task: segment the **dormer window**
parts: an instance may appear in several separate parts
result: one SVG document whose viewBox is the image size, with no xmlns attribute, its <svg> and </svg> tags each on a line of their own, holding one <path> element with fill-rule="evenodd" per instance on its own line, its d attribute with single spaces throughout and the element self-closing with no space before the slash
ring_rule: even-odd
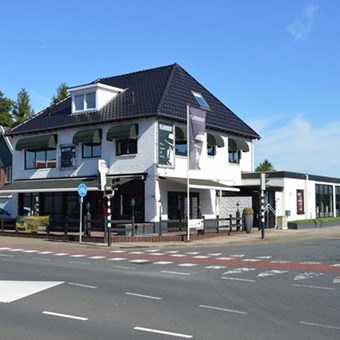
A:
<svg viewBox="0 0 340 340">
<path fill-rule="evenodd" d="M 74 95 L 74 111 L 83 111 L 87 110 L 96 109 L 96 92 L 84 92 L 86 93 L 78 94 Z"/>
<path fill-rule="evenodd" d="M 72 113 L 81 113 L 83 112 L 99 110 L 110 101 L 120 93 L 125 90 L 118 88 L 99 83 L 95 83 L 71 88 L 68 90 L 72 97 Z"/>
</svg>

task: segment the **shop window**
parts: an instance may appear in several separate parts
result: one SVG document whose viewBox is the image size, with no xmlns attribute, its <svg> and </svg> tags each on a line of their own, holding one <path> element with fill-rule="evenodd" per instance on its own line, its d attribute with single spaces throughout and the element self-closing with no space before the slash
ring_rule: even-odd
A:
<svg viewBox="0 0 340 340">
<path fill-rule="evenodd" d="M 316 184 L 315 188 L 316 196 L 316 217 L 329 217 L 333 216 L 333 187 L 330 185 Z"/>
</svg>

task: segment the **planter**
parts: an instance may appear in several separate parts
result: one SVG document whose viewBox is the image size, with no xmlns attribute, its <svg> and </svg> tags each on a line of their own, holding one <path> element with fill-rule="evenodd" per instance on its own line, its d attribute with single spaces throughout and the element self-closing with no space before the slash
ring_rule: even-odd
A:
<svg viewBox="0 0 340 340">
<path fill-rule="evenodd" d="M 294 230 L 301 229 L 320 228 L 325 227 L 340 226 L 340 221 L 336 220 L 338 221 L 312 221 L 304 223 L 290 222 L 288 222 L 288 229 L 296 229 Z"/>
<path fill-rule="evenodd" d="M 246 232 L 246 233 L 250 233 L 252 231 L 253 225 L 253 215 L 243 215 L 243 227 Z"/>
</svg>

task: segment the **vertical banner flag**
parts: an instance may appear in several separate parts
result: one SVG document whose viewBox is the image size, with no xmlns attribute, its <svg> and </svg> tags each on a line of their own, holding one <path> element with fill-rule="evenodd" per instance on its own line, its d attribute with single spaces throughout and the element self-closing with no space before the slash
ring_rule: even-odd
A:
<svg viewBox="0 0 340 340">
<path fill-rule="evenodd" d="M 174 167 L 175 152 L 174 148 L 175 144 L 174 135 L 174 125 L 172 124 L 167 123 L 163 122 L 159 122 L 159 127 L 158 131 L 159 137 L 159 141 L 158 164 L 164 166 L 170 167 Z"/>
<path fill-rule="evenodd" d="M 206 111 L 197 108 L 189 107 L 189 137 L 188 135 L 189 142 L 189 170 L 199 170 L 201 169 L 200 165 L 200 161 L 204 139 L 205 134 L 206 116 Z"/>
</svg>

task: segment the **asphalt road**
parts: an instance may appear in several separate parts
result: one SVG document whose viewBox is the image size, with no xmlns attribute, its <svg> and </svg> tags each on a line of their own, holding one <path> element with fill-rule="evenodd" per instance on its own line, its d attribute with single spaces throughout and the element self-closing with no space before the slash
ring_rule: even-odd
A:
<svg viewBox="0 0 340 340">
<path fill-rule="evenodd" d="M 17 243 L 15 247 L 2 247 L 0 242 L 0 339 L 105 339 L 199 339 L 203 340 L 236 339 L 340 339 L 340 244 L 339 239 L 328 238 L 290 243 L 231 245 L 226 246 L 131 249 L 116 250 L 81 247 L 60 246 L 54 249 L 43 243 L 33 245 Z"/>
</svg>

